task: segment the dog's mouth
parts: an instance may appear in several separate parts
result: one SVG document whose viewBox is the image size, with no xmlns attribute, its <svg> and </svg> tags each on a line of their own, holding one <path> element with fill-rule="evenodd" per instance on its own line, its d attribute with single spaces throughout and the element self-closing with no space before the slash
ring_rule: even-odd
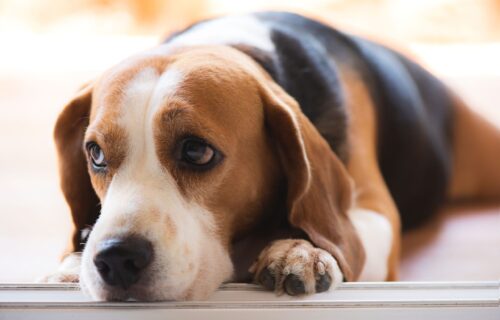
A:
<svg viewBox="0 0 500 320">
<path fill-rule="evenodd" d="M 145 274 L 141 280 L 129 287 L 115 286 L 107 284 L 99 278 L 96 279 L 90 283 L 87 283 L 81 279 L 80 286 L 85 295 L 86 295 L 97 301 L 114 302 L 148 302 L 171 301 L 178 300 L 170 295 L 168 288 L 161 290 L 152 282 L 150 277 Z"/>
<path fill-rule="evenodd" d="M 110 302 L 150 302 L 167 301 L 171 301 L 174 299 L 167 299 L 158 297 L 153 294 L 148 286 L 136 286 L 131 288 L 126 289 L 113 287 L 106 287 L 102 288 L 102 300 Z"/>
</svg>

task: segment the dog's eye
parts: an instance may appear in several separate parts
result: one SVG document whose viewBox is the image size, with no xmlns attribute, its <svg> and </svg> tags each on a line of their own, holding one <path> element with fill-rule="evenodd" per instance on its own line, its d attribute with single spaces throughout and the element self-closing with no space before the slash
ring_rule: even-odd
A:
<svg viewBox="0 0 500 320">
<path fill-rule="evenodd" d="M 218 151 L 207 143 L 201 139 L 197 138 L 188 138 L 183 141 L 181 154 L 182 160 L 192 165 L 198 166 L 202 167 L 209 166 L 214 163 L 218 155 Z"/>
<path fill-rule="evenodd" d="M 104 154 L 103 150 L 94 142 L 91 142 L 87 144 L 87 149 L 94 168 L 98 169 L 102 169 L 106 167 L 107 165 Z"/>
</svg>

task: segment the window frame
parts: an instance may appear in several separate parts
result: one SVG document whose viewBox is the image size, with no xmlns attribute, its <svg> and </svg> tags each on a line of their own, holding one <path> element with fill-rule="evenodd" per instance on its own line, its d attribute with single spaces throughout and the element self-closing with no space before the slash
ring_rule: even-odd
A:
<svg viewBox="0 0 500 320">
<path fill-rule="evenodd" d="M 122 319 L 139 316 L 154 319 L 178 318 L 187 319 L 233 319 L 237 316 L 242 319 L 274 319 L 278 318 L 297 319 L 304 317 L 318 319 L 346 319 L 370 317 L 370 319 L 400 319 L 403 313 L 405 319 L 442 318 L 465 319 L 500 319 L 500 281 L 483 281 L 481 282 L 368 282 L 344 283 L 334 290 L 324 293 L 298 298 L 285 295 L 278 296 L 257 286 L 248 284 L 225 284 L 207 301 L 181 302 L 156 302 L 152 303 L 134 302 L 94 302 L 85 297 L 76 284 L 0 284 L 0 318 L 33 319 L 67 319 L 70 314 L 74 320 L 91 318 Z"/>
</svg>

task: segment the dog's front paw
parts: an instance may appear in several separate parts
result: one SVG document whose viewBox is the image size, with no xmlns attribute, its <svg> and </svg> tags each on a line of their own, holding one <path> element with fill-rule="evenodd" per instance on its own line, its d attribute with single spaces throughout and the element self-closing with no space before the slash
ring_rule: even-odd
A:
<svg viewBox="0 0 500 320">
<path fill-rule="evenodd" d="M 311 243 L 305 240 L 300 240 L 291 239 L 287 240 L 279 240 L 272 243 L 262 251 L 257 260 L 250 268 L 250 272 L 254 274 L 254 281 L 262 285 L 269 290 L 273 290 L 279 294 L 285 292 L 290 295 L 294 295 L 309 294 L 323 292 L 335 287 L 341 282 L 343 277 L 337 262 L 330 253 L 322 249 L 314 247 Z"/>
<path fill-rule="evenodd" d="M 80 269 L 81 257 L 79 253 L 73 253 L 65 257 L 59 267 L 57 271 L 53 273 L 43 277 L 37 280 L 37 282 L 46 283 L 79 283 L 79 275 Z"/>
<path fill-rule="evenodd" d="M 79 274 L 63 272 L 57 272 L 50 274 L 43 277 L 37 280 L 37 282 L 44 283 L 78 283 L 79 281 Z"/>
</svg>

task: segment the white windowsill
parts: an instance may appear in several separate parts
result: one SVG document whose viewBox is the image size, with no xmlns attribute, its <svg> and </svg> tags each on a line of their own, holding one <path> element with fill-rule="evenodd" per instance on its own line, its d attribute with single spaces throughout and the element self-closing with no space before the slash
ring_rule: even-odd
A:
<svg viewBox="0 0 500 320">
<path fill-rule="evenodd" d="M 121 319 L 141 317 L 145 319 L 164 319 L 168 318 L 197 319 L 266 319 L 286 318 L 287 320 L 307 317 L 311 319 L 354 319 L 368 317 L 372 319 L 401 319 L 403 314 L 405 319 L 473 319 L 477 320 L 500 319 L 500 282 L 405 282 L 383 283 L 345 283 L 331 292 L 300 298 L 285 296 L 279 297 L 256 286 L 244 284 L 229 284 L 222 287 L 208 301 L 143 303 L 137 302 L 120 303 L 116 302 L 92 302 L 81 293 L 77 285 L 4 284 L 0 284 L 0 319 L 62 319 L 71 316 L 72 320 L 105 318 L 110 319 Z"/>
</svg>

